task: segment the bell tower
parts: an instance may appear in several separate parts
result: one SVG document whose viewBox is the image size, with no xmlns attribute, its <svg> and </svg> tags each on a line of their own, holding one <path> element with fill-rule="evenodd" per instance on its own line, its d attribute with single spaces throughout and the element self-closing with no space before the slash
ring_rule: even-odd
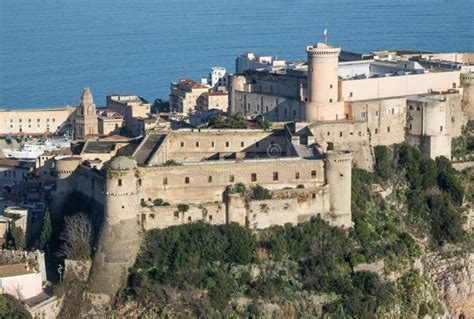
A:
<svg viewBox="0 0 474 319">
<path fill-rule="evenodd" d="M 93 97 L 90 90 L 87 86 L 83 91 L 81 96 L 80 103 L 77 109 L 77 113 L 76 118 L 74 135 L 75 139 L 85 139 L 89 135 L 98 134 L 98 121 L 96 113 L 96 107 L 93 101 Z"/>
</svg>

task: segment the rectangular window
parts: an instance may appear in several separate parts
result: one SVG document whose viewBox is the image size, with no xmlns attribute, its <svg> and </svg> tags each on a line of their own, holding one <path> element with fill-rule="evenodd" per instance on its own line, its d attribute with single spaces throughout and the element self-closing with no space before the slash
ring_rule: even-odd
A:
<svg viewBox="0 0 474 319">
<path fill-rule="evenodd" d="M 387 127 L 387 132 L 390 132 L 390 127 Z"/>
<path fill-rule="evenodd" d="M 443 130 L 443 126 L 440 126 L 440 132 L 444 131 Z"/>
<path fill-rule="evenodd" d="M 258 148 L 259 148 L 259 142 L 256 142 L 255 146 Z"/>
<path fill-rule="evenodd" d="M 279 176 L 278 172 L 273 172 L 273 181 L 278 181 L 279 177 Z"/>
<path fill-rule="evenodd" d="M 229 182 L 234 182 L 235 178 L 234 175 L 230 175 L 229 178 Z"/>
<path fill-rule="evenodd" d="M 316 170 L 312 170 L 311 173 L 311 178 L 315 179 L 317 175 L 317 174 Z"/>
<path fill-rule="evenodd" d="M 351 91 L 349 96 L 352 98 L 353 96 L 353 91 L 352 93 Z"/>
<path fill-rule="evenodd" d="M 226 141 L 225 144 L 226 147 L 229 147 L 230 146 L 230 142 Z"/>
<path fill-rule="evenodd" d="M 299 180 L 298 179 L 300 178 L 300 174 L 301 173 L 297 172 L 295 174 L 295 179 Z"/>
<path fill-rule="evenodd" d="M 340 137 L 344 136 L 343 135 L 343 132 L 340 132 Z"/>
<path fill-rule="evenodd" d="M 168 185 L 168 181 L 167 177 L 164 177 L 163 180 L 163 185 Z"/>
<path fill-rule="evenodd" d="M 142 180 L 140 179 L 138 179 L 138 183 L 141 187 L 142 183 Z"/>
<path fill-rule="evenodd" d="M 211 147 L 215 147 L 215 142 L 211 142 Z"/>
<path fill-rule="evenodd" d="M 257 174 L 256 173 L 252 173 L 251 176 L 251 180 L 252 182 L 256 182 L 257 180 Z"/>
<path fill-rule="evenodd" d="M 242 148 L 243 146 L 244 148 L 245 144 L 242 140 L 241 145 Z"/>
<path fill-rule="evenodd" d="M 200 146 L 200 142 L 198 141 L 196 141 L 195 144 L 196 147 L 199 147 Z"/>
<path fill-rule="evenodd" d="M 122 186 L 122 179 L 118 179 L 118 186 Z"/>
<path fill-rule="evenodd" d="M 185 184 L 189 184 L 190 180 L 189 177 L 185 177 Z"/>
<path fill-rule="evenodd" d="M 212 183 L 212 176 L 208 176 L 208 183 Z"/>
<path fill-rule="evenodd" d="M 173 214 L 175 219 L 178 219 L 179 217 L 179 211 L 175 211 Z"/>
<path fill-rule="evenodd" d="M 184 145 L 184 142 L 182 142 L 180 143 L 181 147 L 184 147 L 185 143 Z"/>
</svg>

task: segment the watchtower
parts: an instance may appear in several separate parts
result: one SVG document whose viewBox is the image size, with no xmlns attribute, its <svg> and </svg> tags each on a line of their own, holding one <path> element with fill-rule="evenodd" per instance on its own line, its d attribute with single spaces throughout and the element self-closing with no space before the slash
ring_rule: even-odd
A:
<svg viewBox="0 0 474 319">
<path fill-rule="evenodd" d="M 467 73 L 461 74 L 461 84 L 463 88 L 463 103 L 462 101 L 463 112 L 467 115 L 470 120 L 474 118 L 474 72 L 469 72 Z"/>
<path fill-rule="evenodd" d="M 88 286 L 87 297 L 93 304 L 106 304 L 111 302 L 119 289 L 125 284 L 128 274 L 128 270 L 134 263 L 139 250 L 142 239 L 142 230 L 139 224 L 138 216 L 139 206 L 139 193 L 140 182 L 137 176 L 137 163 L 131 158 L 121 156 L 113 159 L 108 167 L 105 190 L 104 223 L 99 236 L 98 247 L 94 257 Z"/>
<path fill-rule="evenodd" d="M 341 49 L 337 47 L 333 47 L 319 42 L 316 46 L 307 46 L 306 50 L 308 54 L 308 89 L 306 105 L 306 121 L 311 122 L 316 121 L 344 119 L 344 103 L 339 101 L 338 59 Z"/>
<path fill-rule="evenodd" d="M 327 151 L 325 165 L 327 183 L 329 184 L 330 200 L 330 211 L 332 215 L 333 223 L 345 227 L 352 227 L 351 200 L 351 187 L 352 165 L 352 154 L 348 151 Z"/>
</svg>

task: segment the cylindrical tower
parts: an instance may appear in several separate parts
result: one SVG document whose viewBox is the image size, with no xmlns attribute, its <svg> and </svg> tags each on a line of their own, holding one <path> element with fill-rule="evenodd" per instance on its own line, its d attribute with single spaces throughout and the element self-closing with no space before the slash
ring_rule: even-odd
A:
<svg viewBox="0 0 474 319">
<path fill-rule="evenodd" d="M 338 59 L 341 49 L 336 47 L 329 46 L 321 42 L 314 46 L 307 46 L 306 50 L 308 54 L 308 100 L 306 104 L 306 121 L 329 120 L 333 120 L 342 119 L 343 115 L 343 103 L 338 103 Z"/>
<path fill-rule="evenodd" d="M 54 158 L 54 166 L 58 182 L 66 180 L 75 170 L 78 167 L 82 160 L 81 157 L 69 156 L 58 156 Z"/>
<path fill-rule="evenodd" d="M 326 180 L 329 185 L 330 199 L 330 210 L 332 217 L 332 224 L 336 226 L 340 226 L 345 228 L 352 227 L 351 200 L 351 192 L 352 160 L 353 158 L 351 152 L 347 151 L 328 151 L 326 154 L 325 168 L 326 172 Z"/>
<path fill-rule="evenodd" d="M 55 209 L 52 210 L 57 213 L 61 213 L 60 209 L 68 192 L 75 189 L 75 186 L 78 180 L 73 176 L 71 176 L 77 168 L 81 163 L 82 159 L 80 157 L 70 156 L 57 156 L 54 160 L 54 168 L 57 179 L 56 180 L 56 189 L 53 197 L 53 201 L 52 205 Z"/>
<path fill-rule="evenodd" d="M 464 114 L 468 116 L 469 120 L 470 120 L 474 119 L 474 72 L 470 72 L 462 74 L 461 75 L 461 84 L 463 88 L 463 101 L 462 105 Z"/>
<path fill-rule="evenodd" d="M 316 46 L 307 46 L 308 60 L 308 101 L 313 102 L 322 103 L 337 102 L 338 98 L 338 58 L 341 50 L 340 48 L 328 46 L 319 42 Z"/>
<path fill-rule="evenodd" d="M 106 304 L 111 302 L 119 289 L 125 285 L 128 274 L 128 270 L 134 263 L 140 247 L 142 238 L 142 231 L 138 220 L 139 206 L 139 184 L 137 176 L 137 164 L 133 159 L 121 156 L 113 159 L 108 167 L 105 190 L 104 223 L 100 233 L 97 250 L 94 256 L 88 287 L 87 296 L 90 301 L 95 304 Z"/>
</svg>

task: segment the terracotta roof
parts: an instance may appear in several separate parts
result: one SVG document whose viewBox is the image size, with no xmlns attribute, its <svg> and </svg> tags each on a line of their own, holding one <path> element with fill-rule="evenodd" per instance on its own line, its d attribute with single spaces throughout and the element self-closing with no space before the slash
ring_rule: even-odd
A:
<svg viewBox="0 0 474 319">
<path fill-rule="evenodd" d="M 22 264 L 17 264 L 0 266 L 0 277 L 7 277 L 23 275 L 30 274 L 35 272 L 33 268 L 30 266 L 25 265 L 27 264 L 20 263 Z"/>
<path fill-rule="evenodd" d="M 179 82 L 180 85 L 192 88 L 201 88 L 206 89 L 207 87 L 203 85 L 199 84 L 196 82 L 192 80 L 188 79 L 181 79 Z"/>
</svg>

